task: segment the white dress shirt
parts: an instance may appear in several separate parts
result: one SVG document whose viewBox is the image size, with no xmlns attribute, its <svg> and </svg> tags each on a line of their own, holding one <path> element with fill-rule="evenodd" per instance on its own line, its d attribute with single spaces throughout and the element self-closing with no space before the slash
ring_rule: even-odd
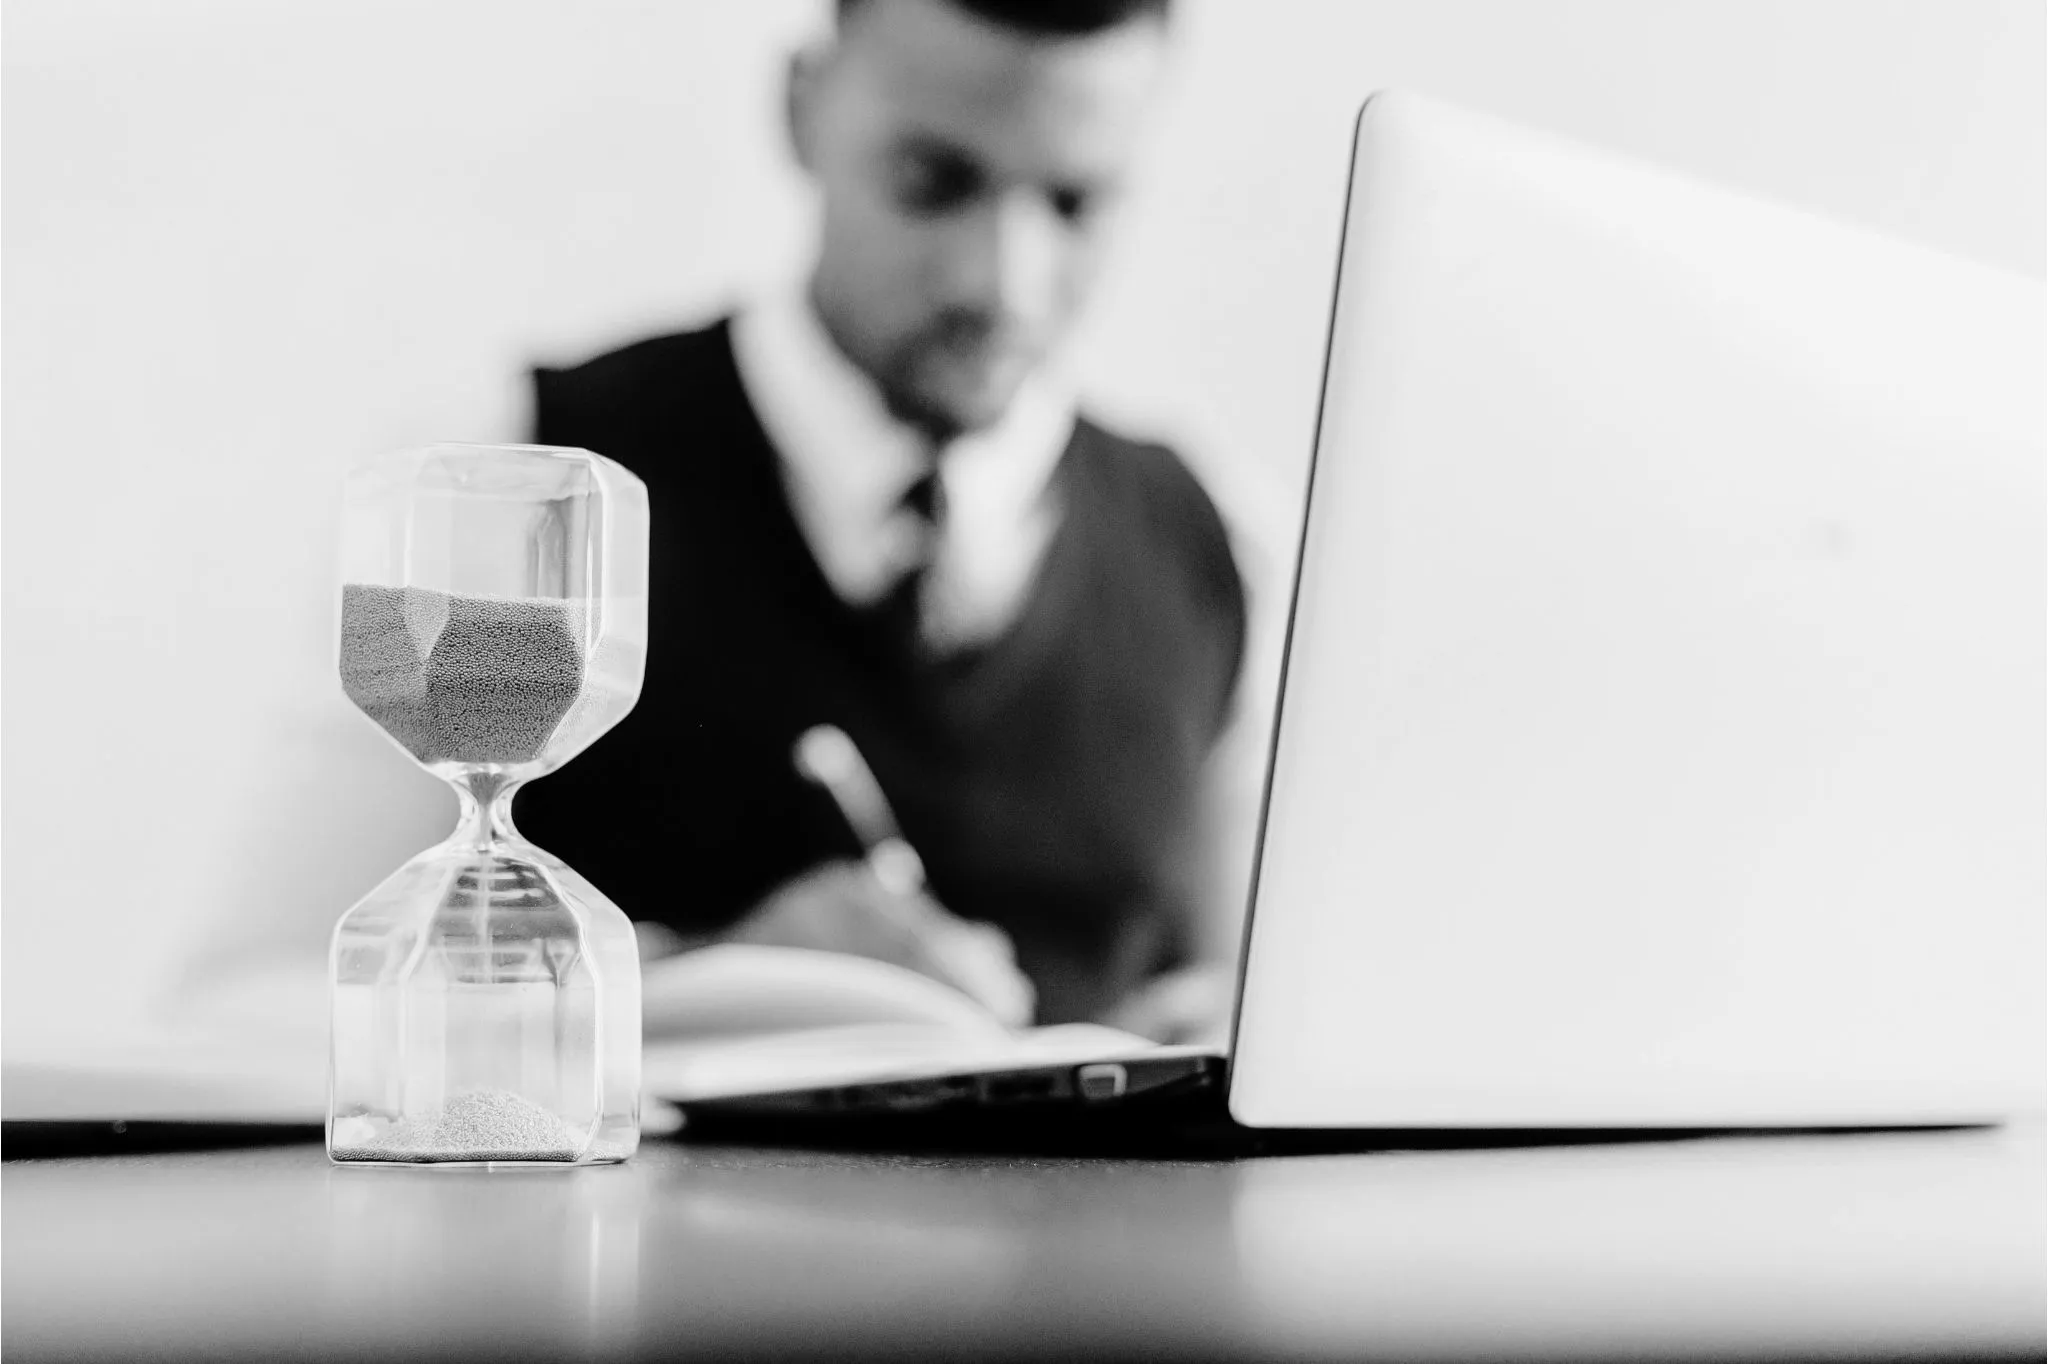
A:
<svg viewBox="0 0 2048 1364">
<path fill-rule="evenodd" d="M 732 332 L 736 361 L 747 394 L 780 458 L 784 484 L 796 520 L 828 582 L 843 600 L 858 607 L 877 603 L 908 570 L 928 562 L 922 617 L 928 641 L 941 648 L 972 644 L 998 635 L 1022 607 L 1061 515 L 1051 478 L 1073 431 L 1076 405 L 1069 386 L 1044 373 L 1027 382 L 996 426 L 965 434 L 938 451 L 924 435 L 891 415 L 876 385 L 832 342 L 801 288 L 793 285 L 764 295 L 735 315 Z M 944 509 L 934 545 L 929 526 L 904 500 L 907 491 L 936 461 Z"/>
</svg>

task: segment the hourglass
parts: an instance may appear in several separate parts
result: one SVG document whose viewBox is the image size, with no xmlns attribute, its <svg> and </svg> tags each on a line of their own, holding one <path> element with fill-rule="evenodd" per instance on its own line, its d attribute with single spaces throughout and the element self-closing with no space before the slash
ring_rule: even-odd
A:
<svg viewBox="0 0 2048 1364">
<path fill-rule="evenodd" d="M 342 916 L 331 943 L 332 1034 L 328 1150 L 335 1163 L 581 1164 L 624 1160 L 638 1145 L 640 1010 L 636 940 L 628 918 L 575 870 L 520 837 L 509 815 L 514 790 L 568 761 L 627 714 L 639 696 L 645 657 L 648 513 L 645 487 L 621 466 L 586 451 L 546 447 L 441 445 L 388 457 L 350 476 L 345 492 L 338 664 L 345 694 L 416 761 L 454 786 L 460 814 L 452 836 L 409 861 Z"/>
</svg>

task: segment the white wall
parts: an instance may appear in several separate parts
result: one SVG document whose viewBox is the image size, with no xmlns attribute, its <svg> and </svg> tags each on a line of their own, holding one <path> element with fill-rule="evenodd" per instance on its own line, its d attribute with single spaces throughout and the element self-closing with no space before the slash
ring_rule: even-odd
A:
<svg viewBox="0 0 2048 1364">
<path fill-rule="evenodd" d="M 342 703 L 331 679 L 329 576 L 335 484 L 352 459 L 402 443 L 515 436 L 523 425 L 522 367 L 698 317 L 799 251 L 801 194 L 782 163 L 774 116 L 782 50 L 819 17 L 814 4 L 672 0 L 9 0 L 5 28 L 4 791 L 4 1019 L 10 1052 L 90 1022 L 137 1016 L 190 975 L 199 950 L 315 949 L 336 913 L 445 824 L 445 798 Z M 2044 265 L 2043 7 L 2035 0 L 1322 0 L 1183 0 L 1184 79 L 1132 232 L 1143 243 L 1105 298 L 1090 345 L 1106 407 L 1185 442 L 1242 520 L 1283 541 L 1309 438 L 1352 110 L 1370 88 L 1407 85 L 2040 277 Z"/>
</svg>

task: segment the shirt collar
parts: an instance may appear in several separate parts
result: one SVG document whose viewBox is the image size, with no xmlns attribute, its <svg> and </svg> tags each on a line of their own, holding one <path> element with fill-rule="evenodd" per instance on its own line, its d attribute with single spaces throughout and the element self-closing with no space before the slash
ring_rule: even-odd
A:
<svg viewBox="0 0 2048 1364">
<path fill-rule="evenodd" d="M 734 355 L 748 396 L 779 455 L 793 511 L 828 579 L 844 599 L 864 603 L 882 595 L 921 553 L 921 529 L 903 514 L 903 496 L 931 466 L 932 448 L 926 437 L 891 414 L 877 387 L 831 340 L 799 284 L 766 292 L 733 318 Z M 1075 423 L 1073 391 L 1053 373 L 1041 373 L 1026 384 L 998 423 L 950 442 L 938 466 L 948 511 L 947 539 L 1014 536 L 1038 512 Z"/>
</svg>

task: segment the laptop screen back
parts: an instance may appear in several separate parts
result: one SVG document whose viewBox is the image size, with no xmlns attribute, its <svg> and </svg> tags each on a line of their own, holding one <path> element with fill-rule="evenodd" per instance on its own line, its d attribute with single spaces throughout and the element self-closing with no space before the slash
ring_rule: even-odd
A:
<svg viewBox="0 0 2048 1364">
<path fill-rule="evenodd" d="M 1231 1110 L 1251 1125 L 1719 1125 L 1941 1121 L 2040 1106 L 2044 850 L 2043 295 L 2039 286 L 1402 96 L 1378 96 L 1361 119 L 1234 1052 Z"/>
</svg>

